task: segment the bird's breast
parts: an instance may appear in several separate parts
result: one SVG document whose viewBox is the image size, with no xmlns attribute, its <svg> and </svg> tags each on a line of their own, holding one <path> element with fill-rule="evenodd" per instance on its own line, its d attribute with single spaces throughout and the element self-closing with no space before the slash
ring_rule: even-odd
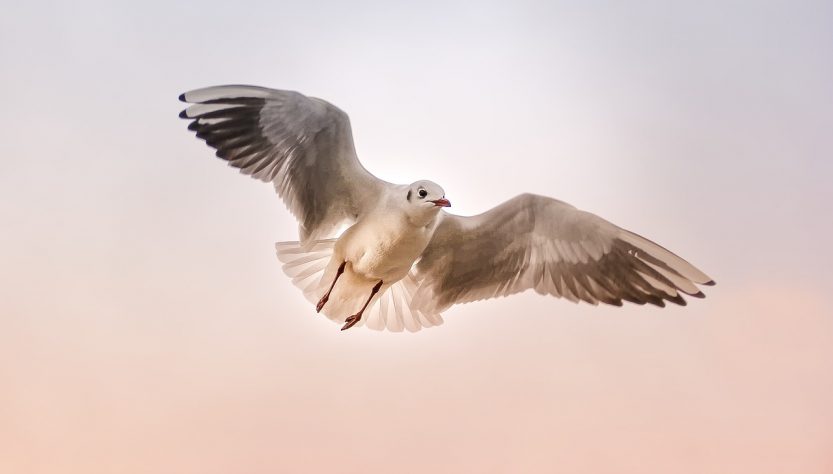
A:
<svg viewBox="0 0 833 474">
<path fill-rule="evenodd" d="M 401 225 L 385 225 L 379 223 L 375 225 L 357 225 L 347 231 L 344 236 L 345 242 L 344 251 L 345 259 L 351 262 L 354 271 L 370 279 L 378 279 L 392 283 L 404 277 L 418 257 L 422 254 L 430 239 L 430 233 L 425 229 Z"/>
</svg>

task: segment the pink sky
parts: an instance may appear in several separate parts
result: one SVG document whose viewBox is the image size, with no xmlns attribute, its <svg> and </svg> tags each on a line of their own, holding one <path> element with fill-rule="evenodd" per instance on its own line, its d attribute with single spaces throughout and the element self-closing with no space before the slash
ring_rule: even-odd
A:
<svg viewBox="0 0 833 474">
<path fill-rule="evenodd" d="M 392 6 L 386 3 L 282 5 L 150 2 L 12 7 L 0 20 L 0 83 L 5 89 L 0 147 L 5 164 L 0 183 L 0 473 L 550 472 L 581 473 L 829 473 L 833 471 L 833 319 L 827 307 L 831 286 L 833 111 L 833 10 L 823 2 L 607 5 L 508 4 Z M 443 185 L 457 213 L 474 214 L 527 190 L 557 197 L 660 242 L 704 270 L 719 283 L 685 308 L 592 307 L 530 294 L 451 308 L 441 327 L 410 334 L 346 331 L 319 316 L 279 269 L 272 243 L 295 238 L 295 223 L 270 188 L 230 171 L 177 120 L 179 92 L 206 85 L 243 82 L 297 90 L 330 100 L 350 113 L 359 154 L 367 169 L 392 182 L 429 178 Z"/>
</svg>

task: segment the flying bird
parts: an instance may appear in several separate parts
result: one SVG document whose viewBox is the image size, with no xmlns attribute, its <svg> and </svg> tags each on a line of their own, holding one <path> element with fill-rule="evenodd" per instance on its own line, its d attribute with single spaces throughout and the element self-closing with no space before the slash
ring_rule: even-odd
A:
<svg viewBox="0 0 833 474">
<path fill-rule="evenodd" d="M 519 293 L 531 288 L 540 294 L 566 298 L 571 301 L 621 306 L 625 302 L 663 306 L 668 302 L 685 306 L 684 296 L 704 297 L 697 285 L 714 285 L 712 279 L 688 262 L 650 240 L 559 200 L 534 194 L 521 194 L 477 216 L 458 216 L 445 211 L 452 205 L 441 186 L 425 179 L 409 184 L 395 184 L 379 179 L 365 169 L 357 158 L 348 114 L 328 102 L 296 92 L 241 85 L 227 85 L 197 89 L 180 95 L 179 99 L 190 104 L 179 116 L 191 121 L 188 128 L 217 151 L 216 155 L 244 174 L 272 184 L 299 223 L 299 241 L 276 243 L 276 250 L 283 269 L 319 312 L 342 325 L 342 331 L 358 324 L 374 329 L 415 331 L 443 323 L 441 313 L 452 305 Z"/>
</svg>

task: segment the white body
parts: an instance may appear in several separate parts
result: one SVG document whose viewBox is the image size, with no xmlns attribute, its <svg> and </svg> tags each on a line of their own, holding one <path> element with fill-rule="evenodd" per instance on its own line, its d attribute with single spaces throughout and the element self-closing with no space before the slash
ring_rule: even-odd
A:
<svg viewBox="0 0 833 474">
<path fill-rule="evenodd" d="M 392 284 L 404 277 L 427 246 L 430 241 L 437 222 L 437 212 L 432 212 L 429 219 L 415 219 L 402 211 L 402 205 L 395 198 L 399 195 L 389 195 L 386 200 L 342 234 L 337 240 L 334 253 L 328 268 L 334 271 L 345 260 L 352 272 L 375 283 L 380 280 L 387 284 Z"/>
<path fill-rule="evenodd" d="M 336 319 L 341 319 L 356 313 L 370 296 L 372 288 L 379 282 L 383 282 L 379 293 L 383 293 L 392 285 L 406 277 L 429 243 L 439 220 L 439 207 L 431 205 L 417 213 L 403 212 L 403 197 L 408 191 L 408 186 L 402 186 L 399 191 L 382 196 L 377 206 L 341 234 L 335 243 L 334 249 L 318 287 L 319 297 L 324 294 L 334 279 L 341 264 L 346 262 L 344 272 L 339 278 L 328 301 L 322 312 Z"/>
</svg>

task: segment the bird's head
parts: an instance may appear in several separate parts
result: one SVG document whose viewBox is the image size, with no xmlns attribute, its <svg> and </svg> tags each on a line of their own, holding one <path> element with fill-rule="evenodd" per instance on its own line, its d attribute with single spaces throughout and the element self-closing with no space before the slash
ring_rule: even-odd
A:
<svg viewBox="0 0 833 474">
<path fill-rule="evenodd" d="M 442 207 L 450 207 L 450 202 L 446 199 L 444 190 L 438 184 L 425 180 L 420 180 L 409 185 L 405 198 L 407 202 L 408 213 L 414 220 L 427 222 L 434 218 Z"/>
</svg>

